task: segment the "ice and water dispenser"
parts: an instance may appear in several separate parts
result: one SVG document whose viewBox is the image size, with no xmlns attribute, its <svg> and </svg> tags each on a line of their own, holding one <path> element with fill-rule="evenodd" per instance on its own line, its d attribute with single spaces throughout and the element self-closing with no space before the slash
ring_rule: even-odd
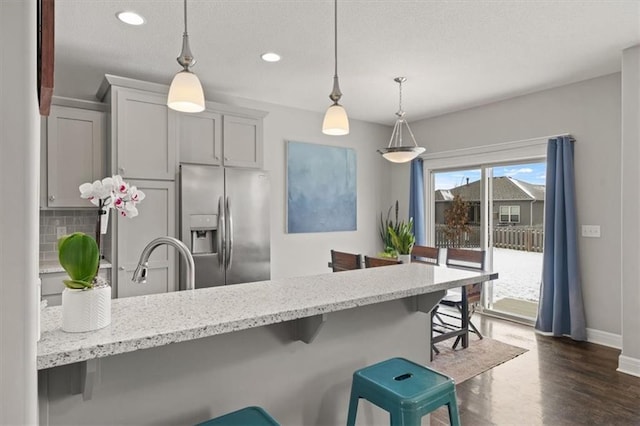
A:
<svg viewBox="0 0 640 426">
<path fill-rule="evenodd" d="M 217 254 L 217 218 L 218 220 L 217 214 L 212 214 L 210 215 L 190 215 L 189 223 L 191 239 L 191 251 L 193 255 L 202 254 Z"/>
</svg>

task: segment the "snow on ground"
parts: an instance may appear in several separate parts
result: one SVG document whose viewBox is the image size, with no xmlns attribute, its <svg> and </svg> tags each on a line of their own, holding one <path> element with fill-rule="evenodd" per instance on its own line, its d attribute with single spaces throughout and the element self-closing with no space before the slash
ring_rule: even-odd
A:
<svg viewBox="0 0 640 426">
<path fill-rule="evenodd" d="M 499 248 L 493 248 L 493 270 L 499 273 L 499 280 L 493 281 L 493 287 L 494 301 L 507 297 L 535 301 L 539 301 L 539 294 L 542 272 L 542 265 L 543 253 L 529 252 Z"/>
</svg>

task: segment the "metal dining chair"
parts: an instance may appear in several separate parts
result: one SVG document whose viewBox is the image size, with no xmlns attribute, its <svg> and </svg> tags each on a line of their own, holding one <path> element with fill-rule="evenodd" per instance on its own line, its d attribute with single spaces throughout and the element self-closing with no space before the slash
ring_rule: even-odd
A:
<svg viewBox="0 0 640 426">
<path fill-rule="evenodd" d="M 447 294 L 431 312 L 432 328 L 432 348 L 431 359 L 433 359 L 433 353 L 440 353 L 435 344 L 455 337 L 456 339 L 453 345 L 454 350 L 461 341 L 463 348 L 468 348 L 468 336 L 471 331 L 481 339 L 484 337 L 470 319 L 481 299 L 482 283 L 462 286 L 460 293 L 447 291 Z M 472 270 L 484 270 L 485 264 L 485 250 L 475 250 L 448 248 L 446 256 L 446 266 Z M 440 307 L 454 308 L 454 312 L 446 311 Z"/>
</svg>

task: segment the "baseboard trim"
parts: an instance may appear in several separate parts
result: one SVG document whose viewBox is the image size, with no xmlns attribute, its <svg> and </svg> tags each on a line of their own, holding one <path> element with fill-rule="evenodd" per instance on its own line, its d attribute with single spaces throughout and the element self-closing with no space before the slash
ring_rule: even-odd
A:
<svg viewBox="0 0 640 426">
<path fill-rule="evenodd" d="M 594 329 L 586 328 L 587 336 L 587 341 L 593 343 L 614 348 L 618 349 L 622 349 L 622 336 L 618 334 L 615 334 Z"/>
<path fill-rule="evenodd" d="M 619 355 L 619 364 L 617 370 L 619 372 L 635 376 L 640 377 L 640 359 L 633 358 L 622 355 Z"/>
</svg>

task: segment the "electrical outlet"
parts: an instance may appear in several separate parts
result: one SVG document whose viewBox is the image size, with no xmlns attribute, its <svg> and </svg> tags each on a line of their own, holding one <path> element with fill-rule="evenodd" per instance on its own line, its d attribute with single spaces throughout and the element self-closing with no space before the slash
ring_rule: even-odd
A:
<svg viewBox="0 0 640 426">
<path fill-rule="evenodd" d="M 599 225 L 582 225 L 581 234 L 583 237 L 594 238 L 600 238 L 601 234 Z"/>
<path fill-rule="evenodd" d="M 56 238 L 60 239 L 59 238 L 67 234 L 67 230 L 66 226 L 59 226 L 57 227 L 56 228 Z"/>
</svg>

